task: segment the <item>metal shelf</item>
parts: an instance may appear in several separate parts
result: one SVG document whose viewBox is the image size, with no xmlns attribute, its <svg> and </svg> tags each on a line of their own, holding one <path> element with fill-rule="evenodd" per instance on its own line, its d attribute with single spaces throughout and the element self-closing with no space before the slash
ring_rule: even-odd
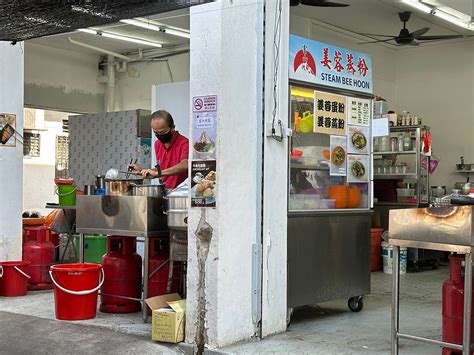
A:
<svg viewBox="0 0 474 355">
<path fill-rule="evenodd" d="M 372 154 L 377 155 L 391 155 L 389 154 L 396 155 L 404 155 L 417 154 L 417 152 L 415 151 L 387 151 L 385 152 L 375 152 Z"/>
<path fill-rule="evenodd" d="M 418 175 L 416 174 L 375 174 L 374 177 L 374 179 L 384 180 L 389 179 L 418 179 Z"/>
<path fill-rule="evenodd" d="M 417 206 L 419 205 L 418 202 L 412 203 L 408 203 L 390 202 L 374 202 L 374 206 Z"/>
<path fill-rule="evenodd" d="M 466 173 L 471 174 L 469 173 L 474 173 L 474 170 L 455 170 L 456 173 Z"/>
<path fill-rule="evenodd" d="M 329 166 L 327 165 L 312 165 L 298 164 L 293 163 L 290 165 L 292 169 L 307 170 L 319 170 L 324 171 L 329 170 Z"/>
<path fill-rule="evenodd" d="M 419 125 L 415 126 L 395 126 L 389 127 L 390 131 L 398 132 L 400 131 L 415 130 L 419 128 L 423 129 L 427 129 L 429 127 L 422 125 Z"/>
</svg>

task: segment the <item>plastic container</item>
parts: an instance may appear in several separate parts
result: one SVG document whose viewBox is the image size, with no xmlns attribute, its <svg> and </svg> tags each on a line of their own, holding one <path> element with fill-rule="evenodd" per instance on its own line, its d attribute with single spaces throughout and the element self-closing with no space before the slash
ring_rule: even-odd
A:
<svg viewBox="0 0 474 355">
<path fill-rule="evenodd" d="M 407 203 L 413 200 L 414 199 L 416 199 L 415 190 L 416 189 L 402 189 L 398 188 L 397 191 L 397 201 L 400 203 Z"/>
<path fill-rule="evenodd" d="M 321 199 L 320 202 L 320 208 L 323 209 L 334 209 L 335 207 L 336 200 L 332 199 Z"/>
<path fill-rule="evenodd" d="M 382 262 L 381 264 L 382 259 L 381 254 L 381 248 L 383 228 L 372 228 L 371 231 L 371 271 L 377 271 L 381 270 Z"/>
<path fill-rule="evenodd" d="M 383 270 L 384 273 L 388 274 L 392 274 L 393 270 L 393 247 L 386 242 L 381 243 L 382 248 Z M 399 255 L 400 263 L 400 274 L 406 274 L 407 270 L 407 248 L 403 247 L 400 247 L 400 257 Z"/>
<path fill-rule="evenodd" d="M 305 195 L 301 194 L 292 194 L 290 195 L 289 204 L 290 210 L 302 210 L 304 209 Z"/>
<path fill-rule="evenodd" d="M 54 285 L 54 294 L 56 319 L 63 320 L 82 320 L 95 318 L 97 307 L 98 292 L 104 281 L 104 275 L 101 265 L 93 264 L 62 264 L 51 266 L 50 275 Z"/>
<path fill-rule="evenodd" d="M 104 188 L 96 188 L 95 191 L 95 195 L 100 195 L 105 196 L 106 194 L 106 189 Z"/>
<path fill-rule="evenodd" d="M 84 235 L 84 261 L 88 263 L 93 263 L 100 264 L 102 261 L 102 257 L 106 254 L 107 250 L 107 237 L 99 235 Z M 80 239 L 78 235 L 75 235 L 74 242 L 76 250 L 79 250 Z"/>
<path fill-rule="evenodd" d="M 76 202 L 76 194 L 77 186 L 73 185 L 58 185 L 56 191 L 57 196 L 58 194 L 59 200 L 59 205 L 62 206 L 75 206 Z"/>
<path fill-rule="evenodd" d="M 30 275 L 28 274 L 29 270 L 30 261 L 4 261 L 0 263 L 0 296 L 8 297 L 12 297 L 25 296 L 27 292 L 27 285 Z"/>
</svg>

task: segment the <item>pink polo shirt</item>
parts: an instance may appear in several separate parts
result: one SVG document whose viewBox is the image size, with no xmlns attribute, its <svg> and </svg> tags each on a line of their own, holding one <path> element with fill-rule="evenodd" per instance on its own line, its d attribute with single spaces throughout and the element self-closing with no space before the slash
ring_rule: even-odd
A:
<svg viewBox="0 0 474 355">
<path fill-rule="evenodd" d="M 157 160 L 160 162 L 161 171 L 179 164 L 184 159 L 188 159 L 189 153 L 189 140 L 177 131 L 176 130 L 167 149 L 159 140 L 156 140 L 154 147 Z M 178 175 L 164 176 L 162 179 L 166 189 L 172 189 L 178 186 L 182 182 L 187 179 L 188 175 L 187 173 L 182 173 Z"/>
</svg>

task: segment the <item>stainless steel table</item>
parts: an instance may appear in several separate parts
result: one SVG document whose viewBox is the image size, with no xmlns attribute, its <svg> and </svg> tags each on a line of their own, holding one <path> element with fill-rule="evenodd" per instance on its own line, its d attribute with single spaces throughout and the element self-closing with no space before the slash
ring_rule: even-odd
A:
<svg viewBox="0 0 474 355">
<path fill-rule="evenodd" d="M 448 206 L 441 207 L 395 210 L 390 211 L 389 226 L 390 243 L 393 247 L 392 315 L 391 320 L 391 354 L 399 354 L 399 339 L 405 339 L 429 343 L 457 350 L 462 350 L 463 355 L 469 355 L 471 346 L 472 268 L 472 252 L 474 245 L 474 215 L 472 206 Z M 400 264 L 399 259 L 400 247 L 420 248 L 465 254 L 465 268 L 464 291 L 464 298 L 463 333 L 463 344 L 454 344 L 432 339 L 401 333 L 399 327 L 399 301 L 400 279 Z"/>
<path fill-rule="evenodd" d="M 82 196 L 77 196 L 77 211 L 76 228 L 79 233 L 115 235 L 134 237 L 144 237 L 143 275 L 142 298 L 138 299 L 116 295 L 110 295 L 115 297 L 134 300 L 142 302 L 143 319 L 146 322 L 148 318 L 148 309 L 145 301 L 148 297 L 149 261 L 149 237 L 165 237 L 169 236 L 166 216 L 163 209 L 166 205 L 164 199 L 160 198 L 143 196 L 111 196 L 86 195 Z M 83 239 L 80 244 L 83 245 Z"/>
</svg>

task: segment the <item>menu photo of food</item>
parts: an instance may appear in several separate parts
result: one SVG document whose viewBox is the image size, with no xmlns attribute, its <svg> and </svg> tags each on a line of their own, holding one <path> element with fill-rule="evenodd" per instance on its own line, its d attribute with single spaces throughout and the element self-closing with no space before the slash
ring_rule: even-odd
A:
<svg viewBox="0 0 474 355">
<path fill-rule="evenodd" d="M 1 146 L 7 146 L 12 147 L 16 146 L 15 128 L 16 126 L 16 115 L 12 114 L 0 113 L 0 140 Z"/>
<path fill-rule="evenodd" d="M 370 138 L 369 127 L 355 126 L 348 126 L 348 154 L 368 154 L 369 150 Z"/>
<path fill-rule="evenodd" d="M 346 171 L 347 149 L 347 136 L 338 136 L 330 135 L 330 176 L 346 176 Z"/>
<path fill-rule="evenodd" d="M 216 160 L 198 160 L 196 161 L 192 161 L 191 166 L 191 175 L 192 179 L 191 188 L 191 207 L 216 207 L 216 186 L 217 182 L 216 165 Z"/>
<path fill-rule="evenodd" d="M 347 165 L 348 173 L 348 183 L 366 183 L 369 181 L 370 171 L 369 173 L 370 164 L 369 155 L 348 155 L 348 161 Z"/>
<path fill-rule="evenodd" d="M 212 160 L 216 158 L 216 112 L 201 112 L 193 114 L 193 131 L 192 148 L 193 158 L 198 159 L 207 159 Z"/>
</svg>

